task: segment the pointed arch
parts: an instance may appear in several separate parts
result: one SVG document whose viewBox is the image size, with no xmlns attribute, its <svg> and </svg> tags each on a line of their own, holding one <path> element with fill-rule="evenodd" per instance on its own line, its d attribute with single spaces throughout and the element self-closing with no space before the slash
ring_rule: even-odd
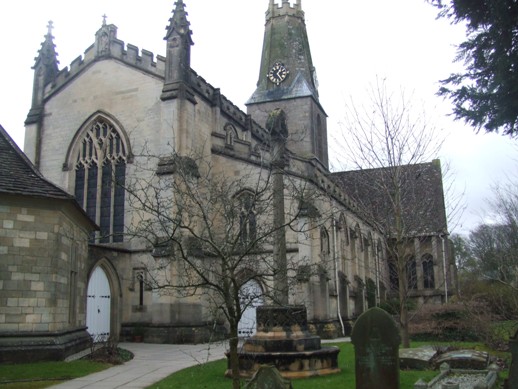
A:
<svg viewBox="0 0 518 389">
<path fill-rule="evenodd" d="M 123 242 L 124 224 L 124 216 L 126 165 L 131 158 L 130 144 L 126 134 L 116 120 L 104 112 L 98 112 L 85 121 L 74 137 L 67 153 L 66 167 L 73 171 L 73 189 L 76 199 L 93 221 L 101 227 L 94 238 L 97 243 Z"/>
<path fill-rule="evenodd" d="M 322 227 L 320 231 L 320 236 L 321 250 L 320 248 L 322 259 L 328 260 L 329 259 L 330 251 L 330 241 L 329 234 L 326 228 Z"/>
<path fill-rule="evenodd" d="M 257 326 L 256 321 L 256 308 L 264 304 L 264 295 L 263 288 L 260 282 L 252 278 L 241 286 L 239 291 L 240 303 L 243 310 L 241 318 L 238 324 L 238 336 L 241 338 L 246 338 L 255 335 Z"/>
<path fill-rule="evenodd" d="M 120 136 L 126 151 L 126 159 L 129 164 L 133 161 L 133 155 L 129 138 L 121 123 L 112 115 L 102 110 L 98 110 L 87 118 L 82 124 L 76 132 L 69 145 L 63 165 L 63 170 L 67 171 L 69 170 L 73 170 L 76 162 L 77 154 L 79 152 L 80 140 L 82 140 L 86 131 L 94 125 L 95 121 L 100 120 L 111 123 Z"/>
<path fill-rule="evenodd" d="M 237 130 L 236 129 L 234 125 L 230 123 L 226 123 L 224 127 L 225 135 L 225 144 L 230 147 L 233 146 L 236 139 L 239 139 Z"/>
<path fill-rule="evenodd" d="M 120 279 L 115 268 L 108 259 L 102 257 L 90 270 L 87 280 L 88 280 L 87 289 L 89 292 L 91 289 L 91 283 L 95 274 L 101 273 L 106 279 L 109 287 L 109 315 L 108 320 L 109 324 L 109 334 L 112 339 L 117 340 L 119 339 L 121 316 L 121 301 L 122 291 Z M 89 320 L 89 310 L 98 308 L 97 307 L 89 306 L 87 301 L 87 324 Z M 101 300 L 106 299 L 108 295 L 104 295 Z M 95 297 L 88 296 L 88 300 L 93 299 Z"/>
<path fill-rule="evenodd" d="M 405 261 L 406 265 L 407 286 L 408 290 L 413 289 L 417 289 L 418 285 L 417 281 L 417 267 L 416 260 L 414 256 L 408 256 Z"/>
<path fill-rule="evenodd" d="M 422 264 L 423 280 L 423 285 L 425 289 L 435 289 L 434 266 L 433 255 L 427 253 L 422 256 L 421 260 Z"/>
<path fill-rule="evenodd" d="M 234 197 L 238 202 L 239 210 L 239 217 L 240 239 L 243 244 L 246 244 L 254 241 L 257 237 L 257 218 L 255 206 L 256 200 L 256 195 L 253 190 L 246 188 L 236 193 Z"/>
</svg>

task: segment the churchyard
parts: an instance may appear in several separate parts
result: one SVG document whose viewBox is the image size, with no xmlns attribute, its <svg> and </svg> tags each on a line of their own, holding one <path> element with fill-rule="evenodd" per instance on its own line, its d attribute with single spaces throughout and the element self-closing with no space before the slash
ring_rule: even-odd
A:
<svg viewBox="0 0 518 389">
<path fill-rule="evenodd" d="M 433 341 L 412 342 L 411 349 L 401 349 L 399 343 L 399 333 L 390 316 L 380 309 L 375 308 L 368 311 L 357 320 L 357 326 L 353 329 L 351 342 L 342 342 L 325 346 L 336 345 L 340 350 L 338 357 L 339 374 L 293 380 L 287 383 L 268 370 L 263 377 L 257 377 L 251 381 L 243 380 L 242 387 L 249 389 L 272 388 L 289 388 L 302 389 L 316 388 L 387 389 L 393 388 L 410 389 L 455 389 L 454 380 L 473 381 L 473 383 L 458 387 L 458 389 L 485 388 L 503 388 L 504 380 L 509 377 L 508 389 L 516 389 L 518 371 L 516 361 L 513 366 L 510 361 L 518 359 L 518 334 L 507 340 L 509 347 L 507 351 L 501 351 L 489 348 L 481 342 Z M 5 389 L 34 389 L 48 387 L 65 380 L 83 376 L 112 366 L 110 364 L 86 360 L 81 360 L 72 363 L 62 362 L 9 365 L 0 365 L 0 388 Z M 153 389 L 176 388 L 203 389 L 221 389 L 230 387 L 231 381 L 223 375 L 227 366 L 227 360 L 222 358 L 213 362 L 201 363 L 173 374 L 161 381 L 148 387 Z M 281 386 L 261 386 L 261 379 L 279 380 Z M 505 327 L 506 331 L 516 330 L 517 322 L 508 322 Z M 486 386 L 480 386 L 480 381 L 487 382 Z"/>
<path fill-rule="evenodd" d="M 469 342 L 414 342 L 411 349 L 399 349 L 400 338 L 398 329 L 390 315 L 378 308 L 374 308 L 361 315 L 353 328 L 351 343 L 347 342 L 335 344 L 341 349 L 338 359 L 339 374 L 291 381 L 291 386 L 272 372 L 264 373 L 243 386 L 250 389 L 263 388 L 293 388 L 297 389 L 316 388 L 397 389 L 460 389 L 483 388 L 501 388 L 509 375 L 509 381 L 505 388 L 514 389 L 511 383 L 516 381 L 517 364 L 511 365 L 511 359 L 518 359 L 517 335 L 509 340 L 510 352 L 489 349 L 481 343 Z M 229 382 L 222 377 L 221 371 L 225 369 L 226 361 L 222 360 L 183 370 L 149 387 L 154 389 L 163 388 L 229 388 Z M 260 385 L 263 378 L 268 383 Z"/>
<path fill-rule="evenodd" d="M 220 360 L 206 364 L 196 366 L 181 371 L 149 387 L 149 389 L 177 388 L 208 389 L 227 389 L 231 386 L 229 380 L 223 377 L 221 373 L 226 367 L 226 360 Z M 334 344 L 340 348 L 339 360 L 340 374 L 329 376 L 297 380 L 291 382 L 294 389 L 312 389 L 316 388 L 327 389 L 333 389 L 337 388 L 346 389 L 352 389 L 356 388 L 356 381 L 354 363 L 354 346 L 350 343 L 339 343 Z M 416 382 L 420 379 L 427 381 L 431 381 L 439 372 L 435 370 L 400 370 L 400 389 L 413 389 Z M 483 348 L 482 344 L 474 343 L 459 342 L 454 344 L 457 348 Z M 414 342 L 411 347 L 429 346 L 432 344 L 425 342 Z M 503 353 L 499 355 L 505 358 L 510 354 Z M 506 375 L 505 373 L 501 374 L 501 381 Z M 434 344 L 435 346 L 446 345 L 447 344 Z"/>
</svg>

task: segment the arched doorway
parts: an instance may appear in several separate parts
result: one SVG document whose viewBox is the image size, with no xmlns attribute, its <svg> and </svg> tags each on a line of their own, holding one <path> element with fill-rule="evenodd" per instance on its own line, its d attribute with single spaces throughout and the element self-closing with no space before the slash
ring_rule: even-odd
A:
<svg viewBox="0 0 518 389">
<path fill-rule="evenodd" d="M 238 336 L 242 338 L 253 336 L 256 332 L 256 307 L 263 305 L 262 289 L 259 283 L 254 280 L 250 280 L 241 287 L 240 294 L 240 300 L 242 305 L 245 309 L 238 325 Z"/>
<path fill-rule="evenodd" d="M 105 341 L 110 337 L 111 297 L 111 293 L 110 284 L 107 276 L 104 270 L 99 266 L 97 266 L 91 275 L 88 283 L 87 302 L 87 330 L 94 340 L 94 342 L 100 342 Z"/>
</svg>

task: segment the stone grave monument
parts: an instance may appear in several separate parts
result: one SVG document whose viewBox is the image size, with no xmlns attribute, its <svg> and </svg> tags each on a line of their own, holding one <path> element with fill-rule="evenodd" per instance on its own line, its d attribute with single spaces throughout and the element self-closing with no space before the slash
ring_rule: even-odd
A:
<svg viewBox="0 0 518 389">
<path fill-rule="evenodd" d="M 399 366 L 399 358 L 398 354 L 400 341 L 400 335 L 398 327 L 390 315 L 380 308 L 371 308 L 362 314 L 357 320 L 352 331 L 351 338 L 355 351 L 356 389 L 400 389 Z"/>
<path fill-rule="evenodd" d="M 257 333 L 244 341 L 242 348 L 238 351 L 240 375 L 244 378 L 249 378 L 263 365 L 274 365 L 279 371 L 282 377 L 292 379 L 312 377 L 339 373 L 338 360 L 339 348 L 334 346 L 326 347 L 321 347 L 321 338 L 308 332 L 306 307 L 302 306 L 289 306 L 285 307 L 269 306 L 262 306 L 256 308 L 257 316 Z M 228 368 L 225 375 L 231 377 L 230 362 L 228 358 Z"/>
<path fill-rule="evenodd" d="M 510 339 L 509 344 L 512 358 L 509 370 L 509 375 L 507 380 L 505 384 L 505 389 L 518 389 L 518 330 L 514 337 Z"/>
</svg>

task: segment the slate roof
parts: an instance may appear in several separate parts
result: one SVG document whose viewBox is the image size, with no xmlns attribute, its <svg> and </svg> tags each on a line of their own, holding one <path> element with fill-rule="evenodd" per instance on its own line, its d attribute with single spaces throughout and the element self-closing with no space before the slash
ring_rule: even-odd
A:
<svg viewBox="0 0 518 389">
<path fill-rule="evenodd" d="M 331 175 L 332 179 L 350 196 L 357 202 L 368 220 L 374 218 L 382 223 L 376 223 L 385 230 L 394 228 L 394 209 L 390 202 L 391 198 L 388 191 L 393 191 L 396 185 L 389 182 L 395 177 L 394 173 L 397 168 L 400 181 L 402 211 L 405 235 L 410 236 L 435 235 L 441 233 L 447 233 L 447 222 L 444 199 L 441 167 L 439 159 L 432 162 L 400 166 L 396 168 L 385 168 L 338 172 Z"/>
<path fill-rule="evenodd" d="M 6 194 L 23 195 L 36 197 L 69 200 L 74 200 L 74 197 L 46 179 L 43 176 L 26 156 L 19 148 L 0 124 L 0 194 Z"/>
</svg>

